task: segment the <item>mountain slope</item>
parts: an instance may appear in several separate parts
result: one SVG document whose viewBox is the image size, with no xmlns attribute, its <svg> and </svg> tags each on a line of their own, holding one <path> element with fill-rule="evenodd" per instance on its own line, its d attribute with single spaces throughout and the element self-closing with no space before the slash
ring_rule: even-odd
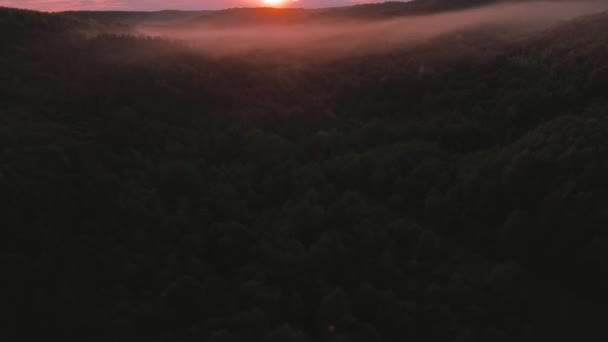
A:
<svg viewBox="0 0 608 342">
<path fill-rule="evenodd" d="M 42 41 L 46 38 L 51 37 L 63 36 L 65 38 L 81 35 L 93 35 L 102 33 L 125 32 L 126 27 L 119 25 L 70 16 L 59 13 L 46 13 L 34 11 L 0 7 L 0 44 L 5 44 L 18 41 L 25 42 Z"/>
<path fill-rule="evenodd" d="M 127 25 L 135 25 L 143 23 L 155 24 L 164 23 L 169 23 L 192 19 L 206 14 L 213 11 L 204 11 L 206 10 L 196 11 L 163 10 L 165 11 L 148 12 L 126 11 L 69 11 L 61 13 L 66 16 L 82 19 L 92 20 L 104 22 L 112 22 Z"/>
<path fill-rule="evenodd" d="M 495 32 L 457 32 L 423 43 L 416 50 L 405 49 L 378 56 L 354 55 L 328 62 L 252 56 L 211 57 L 177 43 L 142 37 L 105 35 L 63 39 L 73 23 L 55 15 L 8 11 L 2 15 L 12 33 L 32 22 L 32 34 L 17 36 L 13 49 L 0 49 L 0 209 L 0 264 L 5 280 L 0 300 L 11 315 L 3 332 L 12 340 L 33 340 L 42 334 L 67 340 L 230 341 L 351 341 L 355 342 L 448 341 L 607 341 L 605 318 L 608 259 L 608 96 L 592 79 L 597 67 L 604 65 L 608 18 L 605 14 L 576 20 L 532 38 L 494 49 Z M 42 36 L 47 21 L 61 28 Z M 476 53 L 489 52 L 489 58 L 474 58 Z M 436 68 L 432 73 L 417 68 L 422 65 Z"/>
<path fill-rule="evenodd" d="M 236 8 L 209 12 L 193 20 L 210 25 L 241 25 L 296 24 L 320 22 L 329 22 L 337 20 L 376 20 L 387 19 L 412 15 L 425 14 L 460 9 L 464 9 L 496 2 L 491 0 L 459 0 L 455 1 L 437 0 L 415 0 L 410 2 L 391 2 L 367 4 L 323 9 L 277 8 Z"/>
</svg>

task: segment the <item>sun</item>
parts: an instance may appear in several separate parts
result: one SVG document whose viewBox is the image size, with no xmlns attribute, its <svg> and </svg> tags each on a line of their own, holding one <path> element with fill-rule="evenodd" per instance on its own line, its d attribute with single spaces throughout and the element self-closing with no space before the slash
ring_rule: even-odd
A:
<svg viewBox="0 0 608 342">
<path fill-rule="evenodd" d="M 284 4 L 288 0 L 262 0 L 262 4 L 269 6 L 280 6 Z"/>
<path fill-rule="evenodd" d="M 262 5 L 272 7 L 281 7 L 286 5 L 289 3 L 295 3 L 299 1 L 300 0 L 257 0 L 260 1 Z"/>
</svg>

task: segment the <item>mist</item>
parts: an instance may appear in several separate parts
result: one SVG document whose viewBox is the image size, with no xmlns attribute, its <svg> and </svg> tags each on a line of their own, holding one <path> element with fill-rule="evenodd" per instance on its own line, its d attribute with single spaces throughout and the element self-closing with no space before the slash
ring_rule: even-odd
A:
<svg viewBox="0 0 608 342">
<path fill-rule="evenodd" d="M 223 25 L 204 21 L 167 25 L 154 25 L 142 24 L 137 27 L 137 33 L 146 35 L 169 38 L 182 41 L 206 53 L 214 55 L 229 55 L 248 54 L 254 52 L 264 52 L 287 56 L 313 56 L 319 59 L 329 59 L 357 55 L 385 53 L 394 49 L 410 47 L 437 37 L 473 30 L 482 32 L 495 29 L 512 34 L 513 39 L 539 32 L 566 20 L 607 10 L 608 6 L 606 2 L 589 1 L 587 2 L 553 2 L 507 3 L 473 9 L 395 19 L 351 20 L 342 18 L 305 21 L 287 24 L 252 23 Z"/>
</svg>

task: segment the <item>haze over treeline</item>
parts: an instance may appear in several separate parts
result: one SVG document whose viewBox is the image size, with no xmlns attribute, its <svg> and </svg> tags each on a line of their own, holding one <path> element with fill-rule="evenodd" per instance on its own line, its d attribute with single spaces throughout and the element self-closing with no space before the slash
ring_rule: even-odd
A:
<svg viewBox="0 0 608 342">
<path fill-rule="evenodd" d="M 540 2 L 504 3 L 477 8 L 430 15 L 417 16 L 362 19 L 326 12 L 310 15 L 306 12 L 293 14 L 286 10 L 275 10 L 253 9 L 203 15 L 181 22 L 151 25 L 141 24 L 135 29 L 138 33 L 186 41 L 208 53 L 216 54 L 247 53 L 253 51 L 270 51 L 300 55 L 312 55 L 316 58 L 344 57 L 353 54 L 361 55 L 383 53 L 443 35 L 470 30 L 497 30 L 502 33 L 509 32 L 515 37 L 541 31 L 559 22 L 608 9 L 608 2 L 600 1 L 558 2 Z"/>
<path fill-rule="evenodd" d="M 608 14 L 605 1 L 499 2 L 488 0 L 416 0 L 409 3 L 387 3 L 324 9 L 241 8 L 216 11 L 105 12 L 77 11 L 52 13 L 0 8 L 0 271 L 3 275 L 0 302 L 7 316 L 0 330 L 6 341 L 22 340 L 272 342 L 364 342 L 607 341 L 608 270 Z"/>
</svg>

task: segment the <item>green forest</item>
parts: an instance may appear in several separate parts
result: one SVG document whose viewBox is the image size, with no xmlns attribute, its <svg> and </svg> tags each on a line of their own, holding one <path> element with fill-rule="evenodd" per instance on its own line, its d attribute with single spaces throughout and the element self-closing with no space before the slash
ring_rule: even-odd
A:
<svg viewBox="0 0 608 342">
<path fill-rule="evenodd" d="M 359 53 L 325 60 L 260 49 L 242 54 L 208 54 L 183 41 L 133 33 L 133 23 L 148 20 L 145 13 L 117 19 L 112 13 L 47 13 L 0 8 L 0 266 L 3 276 L 0 304 L 10 319 L 3 321 L 5 341 L 33 340 L 41 335 L 52 340 L 125 341 L 395 342 L 400 341 L 607 341 L 608 269 L 608 13 L 580 16 L 534 30 L 471 26 L 377 54 Z M 374 21 L 396 3 L 340 9 L 340 17 L 373 9 Z M 190 22 L 198 13 L 183 13 Z M 167 12 L 171 20 L 183 14 Z M 165 19 L 157 12 L 155 25 Z"/>
</svg>

